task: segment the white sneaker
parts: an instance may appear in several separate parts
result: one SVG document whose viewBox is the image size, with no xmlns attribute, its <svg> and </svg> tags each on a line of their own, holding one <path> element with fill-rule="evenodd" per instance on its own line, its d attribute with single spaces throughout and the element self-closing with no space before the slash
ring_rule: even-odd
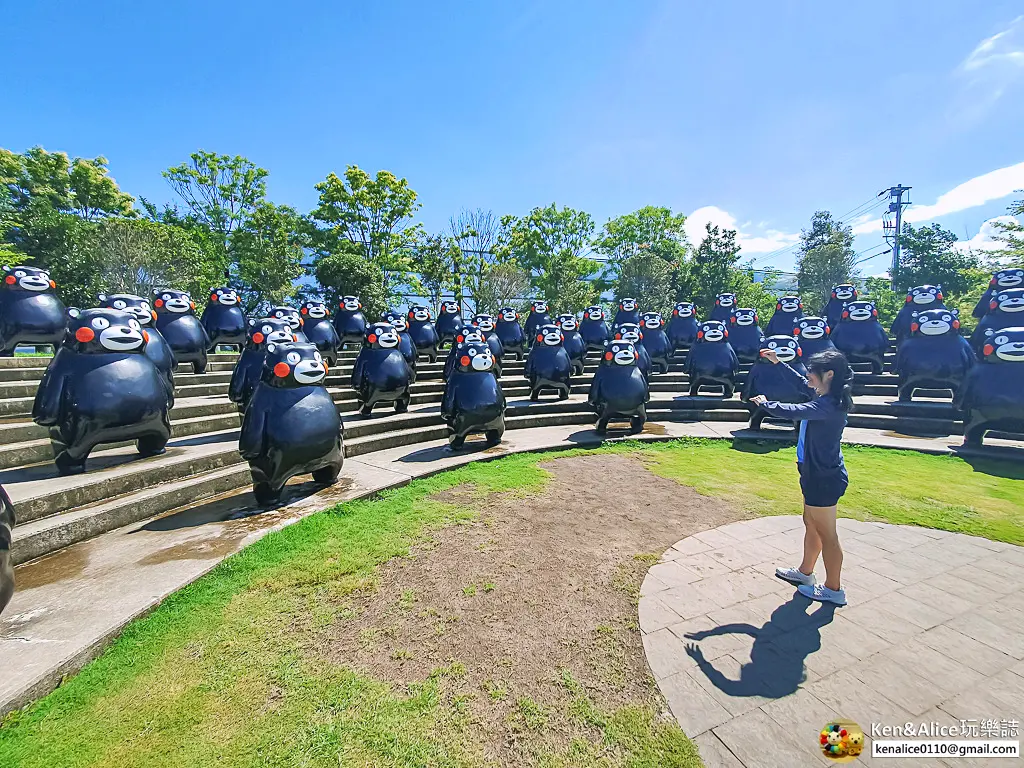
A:
<svg viewBox="0 0 1024 768">
<path fill-rule="evenodd" d="M 777 568 L 775 573 L 776 577 L 797 586 L 804 585 L 813 585 L 817 582 L 813 573 L 809 575 L 802 573 L 797 566 L 791 568 Z"/>
<path fill-rule="evenodd" d="M 822 584 L 816 584 L 814 585 L 802 585 L 798 587 L 798 591 L 802 595 L 815 601 L 832 603 L 838 606 L 845 606 L 847 601 L 844 589 L 834 590 L 830 589 Z"/>
</svg>

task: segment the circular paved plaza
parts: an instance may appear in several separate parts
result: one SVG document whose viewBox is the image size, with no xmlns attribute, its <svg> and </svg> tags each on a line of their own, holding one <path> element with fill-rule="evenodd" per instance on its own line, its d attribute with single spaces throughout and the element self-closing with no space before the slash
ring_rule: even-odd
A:
<svg viewBox="0 0 1024 768">
<path fill-rule="evenodd" d="M 1024 548 L 980 538 L 930 529 L 842 519 L 838 522 L 845 555 L 843 578 L 850 605 L 840 608 L 813 602 L 773 575 L 776 565 L 797 565 L 802 546 L 803 521 L 796 515 L 765 517 L 733 523 L 681 539 L 650 570 L 641 587 L 639 619 L 648 661 L 660 688 L 684 731 L 697 742 L 707 767 L 830 765 L 816 746 L 823 725 L 838 718 L 856 721 L 869 735 L 860 763 L 899 766 L 1006 764 L 1000 760 L 870 759 L 870 724 L 896 725 L 911 722 L 958 723 L 962 720 L 1024 720 Z"/>
</svg>

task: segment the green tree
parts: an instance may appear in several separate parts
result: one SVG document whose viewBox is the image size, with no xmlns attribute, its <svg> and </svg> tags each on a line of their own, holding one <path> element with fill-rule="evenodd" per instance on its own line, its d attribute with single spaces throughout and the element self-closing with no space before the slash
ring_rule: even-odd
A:
<svg viewBox="0 0 1024 768">
<path fill-rule="evenodd" d="M 102 262 L 96 250 L 96 226 L 76 215 L 55 210 L 44 200 L 39 200 L 23 212 L 11 250 L 25 257 L 16 259 L 47 270 L 57 285 L 58 294 L 67 306 L 89 307 L 94 303 L 96 294 L 103 289 L 103 277 Z"/>
<path fill-rule="evenodd" d="M 972 254 L 959 251 L 953 246 L 957 241 L 956 235 L 935 223 L 917 228 L 907 222 L 903 227 L 900 239 L 901 252 L 896 270 L 892 276 L 893 290 L 904 293 L 913 286 L 923 284 L 941 285 L 946 294 L 964 293 L 972 287 L 972 271 L 981 267 L 978 258 Z"/>
<path fill-rule="evenodd" d="M 732 269 L 732 282 L 730 290 L 736 293 L 738 306 L 756 309 L 765 323 L 774 311 L 777 300 L 776 293 L 769 287 L 774 285 L 778 278 L 779 273 L 775 270 L 766 270 L 761 281 L 755 281 L 755 271 L 750 265 Z"/>
<path fill-rule="evenodd" d="M 999 233 L 993 237 L 1004 246 L 991 254 L 1000 263 L 1004 265 L 1013 265 L 1024 264 L 1024 225 L 1018 220 L 1003 222 L 994 222 L 994 226 Z M 1009 215 L 1015 217 L 1024 217 L 1024 199 L 1012 201 L 1007 210 Z"/>
<path fill-rule="evenodd" d="M 484 292 L 484 276 L 488 268 L 500 262 L 502 258 L 496 251 L 501 226 L 500 221 L 491 210 L 478 209 L 472 210 L 465 209 L 449 219 L 449 233 L 458 244 L 461 250 L 461 276 L 460 287 L 468 290 L 475 299 Z"/>
<path fill-rule="evenodd" d="M 271 306 L 283 303 L 295 295 L 294 281 L 303 274 L 303 244 L 305 240 L 302 218 L 293 208 L 263 202 L 257 206 L 231 235 L 230 244 L 231 266 L 228 273 L 242 292 L 242 309 L 248 313 L 263 312 Z"/>
<path fill-rule="evenodd" d="M 319 196 L 318 205 L 310 216 L 318 224 L 317 243 L 320 252 L 332 254 L 348 251 L 347 243 L 355 244 L 366 259 L 379 269 L 385 294 L 392 295 L 412 267 L 412 251 L 422 238 L 422 228 L 412 220 L 419 207 L 417 195 L 404 178 L 399 178 L 389 171 L 379 171 L 374 178 L 356 166 L 348 166 L 342 179 L 333 173 L 316 185 Z"/>
<path fill-rule="evenodd" d="M 523 299 L 531 288 L 530 275 L 514 260 L 486 265 L 480 291 L 474 295 L 476 312 L 494 314 L 503 307 L 511 306 L 521 309 L 525 303 Z"/>
<path fill-rule="evenodd" d="M 702 317 L 706 315 L 714 305 L 716 294 L 733 290 L 737 279 L 735 269 L 739 256 L 740 247 L 736 241 L 737 234 L 735 230 L 723 229 L 709 222 L 706 226 L 706 234 L 690 260 L 679 265 L 674 278 L 676 300 L 690 300 L 699 308 Z"/>
<path fill-rule="evenodd" d="M 371 320 L 379 318 L 388 309 L 391 296 L 385 289 L 383 274 L 379 266 L 367 260 L 358 244 L 348 243 L 344 251 L 321 256 L 315 263 L 314 272 L 317 281 L 322 288 L 325 301 L 337 311 L 341 298 L 346 295 L 355 295 L 360 297 L 367 318 Z"/>
<path fill-rule="evenodd" d="M 189 161 L 168 169 L 162 173 L 173 190 L 184 203 L 192 219 L 216 234 L 223 251 L 227 252 L 231 234 L 242 225 L 265 200 L 268 171 L 257 166 L 245 157 L 224 155 L 200 150 L 191 154 Z"/>
<path fill-rule="evenodd" d="M 133 216 L 134 197 L 121 192 L 113 178 L 109 176 L 106 157 L 100 156 L 92 160 L 77 157 L 71 165 L 69 176 L 72 203 L 76 212 L 86 220 L 93 220 L 103 216 Z"/>
<path fill-rule="evenodd" d="M 670 298 L 672 270 L 670 264 L 655 254 L 642 252 L 622 260 L 614 285 L 616 298 L 631 297 L 638 299 L 641 307 L 665 313 L 670 307 Z"/>
<path fill-rule="evenodd" d="M 868 277 L 865 281 L 863 297 L 874 302 L 879 313 L 879 320 L 886 328 L 890 327 L 896 316 L 905 303 L 905 294 L 899 294 L 893 290 L 890 280 L 883 277 Z"/>
<path fill-rule="evenodd" d="M 797 254 L 798 284 L 800 293 L 810 309 L 818 313 L 829 300 L 832 286 L 853 280 L 857 273 L 852 228 L 834 219 L 829 211 L 817 211 L 812 216 L 811 227 L 801 231 L 801 242 Z"/>
<path fill-rule="evenodd" d="M 428 236 L 416 250 L 413 259 L 413 266 L 418 276 L 422 289 L 429 298 L 435 312 L 439 311 L 442 295 L 448 291 L 455 291 L 459 285 L 458 273 L 462 253 L 457 242 L 448 235 Z"/>
<path fill-rule="evenodd" d="M 94 253 L 98 260 L 99 280 L 106 293 L 130 293 L 145 296 L 155 287 L 167 285 L 181 286 L 199 301 L 209 288 L 210 280 L 217 278 L 200 249 L 188 232 L 180 228 L 141 218 L 126 219 L 109 218 L 100 222 L 95 230 Z"/>
<path fill-rule="evenodd" d="M 552 204 L 545 207 L 537 207 L 524 217 L 503 215 L 497 250 L 499 254 L 516 259 L 522 268 L 530 274 L 532 287 L 553 306 L 563 311 L 575 312 L 593 301 L 599 292 L 589 279 L 596 270 L 596 263 L 587 257 L 595 224 L 591 216 L 585 212 Z"/>
<path fill-rule="evenodd" d="M 596 251 L 619 263 L 633 256 L 643 253 L 650 253 L 671 264 L 677 264 L 685 258 L 688 246 L 684 226 L 686 218 L 683 214 L 673 214 L 669 207 L 646 206 L 634 212 L 611 219 L 605 225 L 594 244 Z"/>
</svg>

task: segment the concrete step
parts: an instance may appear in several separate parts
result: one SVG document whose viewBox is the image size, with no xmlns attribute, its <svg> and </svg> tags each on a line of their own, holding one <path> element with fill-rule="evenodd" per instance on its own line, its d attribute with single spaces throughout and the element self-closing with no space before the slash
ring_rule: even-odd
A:
<svg viewBox="0 0 1024 768">
<path fill-rule="evenodd" d="M 87 466 L 89 471 L 80 475 L 61 478 L 50 463 L 0 471 L 0 481 L 8 491 L 17 508 L 19 525 L 87 505 L 94 504 L 162 483 L 177 480 L 237 462 L 237 429 L 173 439 L 163 456 L 141 458 L 132 447 L 109 448 L 92 453 Z"/>
</svg>

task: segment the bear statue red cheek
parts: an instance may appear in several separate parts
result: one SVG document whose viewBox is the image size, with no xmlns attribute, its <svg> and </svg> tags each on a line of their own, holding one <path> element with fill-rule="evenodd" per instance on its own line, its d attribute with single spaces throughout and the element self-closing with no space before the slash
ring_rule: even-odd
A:
<svg viewBox="0 0 1024 768">
<path fill-rule="evenodd" d="M 89 327 L 83 327 L 76 330 L 75 335 L 76 340 L 82 343 L 87 343 L 92 341 L 95 337 L 95 333 Z"/>
<path fill-rule="evenodd" d="M 952 325 L 954 329 L 959 329 L 960 327 L 960 323 L 958 320 L 954 320 Z"/>
<path fill-rule="evenodd" d="M 283 362 L 278 362 L 274 367 L 273 371 L 275 375 L 280 378 L 286 378 L 290 374 L 291 370 L 287 363 Z"/>
<path fill-rule="evenodd" d="M 162 299 L 159 299 L 155 300 L 154 305 L 158 308 L 164 307 L 164 303 Z"/>
<path fill-rule="evenodd" d="M 215 294 L 211 294 L 210 297 L 210 301 L 213 302 L 217 302 L 219 297 Z"/>
<path fill-rule="evenodd" d="M 994 346 L 990 344 L 986 344 L 983 348 L 983 355 L 987 357 L 993 354 L 994 350 Z"/>
<path fill-rule="evenodd" d="M 149 335 L 147 331 L 143 331 L 142 334 L 145 343 L 149 343 L 150 339 Z"/>
<path fill-rule="evenodd" d="M 253 339 L 254 343 L 259 344 L 263 343 L 264 339 L 264 335 L 260 332 L 257 332 L 253 334 L 252 341 Z"/>
<path fill-rule="evenodd" d="M 51 280 L 49 284 L 50 284 L 51 289 L 55 289 L 56 288 L 56 284 L 55 281 Z"/>
<path fill-rule="evenodd" d="M 12 285 L 16 283 L 16 279 L 13 275 L 9 275 L 5 278 L 5 282 L 10 285 Z"/>
</svg>

